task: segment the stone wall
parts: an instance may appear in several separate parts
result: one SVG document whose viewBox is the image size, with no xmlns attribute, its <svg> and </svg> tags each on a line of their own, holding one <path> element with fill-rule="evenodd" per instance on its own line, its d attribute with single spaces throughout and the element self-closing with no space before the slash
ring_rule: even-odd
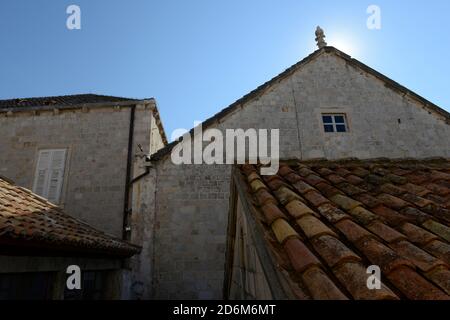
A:
<svg viewBox="0 0 450 320">
<path fill-rule="evenodd" d="M 40 149 L 68 148 L 68 152 L 66 161 L 64 185 L 62 191 L 60 204 L 68 214 L 85 221 L 94 227 L 121 238 L 122 231 L 129 128 L 131 107 L 103 107 L 40 111 L 35 112 L 17 111 L 12 114 L 0 113 L 0 174 L 13 180 L 16 184 L 32 190 L 38 153 Z M 133 149 L 133 154 L 137 153 L 137 145 L 141 144 L 146 153 L 150 152 L 151 123 L 154 122 L 151 105 L 137 105 Z"/>
<path fill-rule="evenodd" d="M 387 87 L 377 78 L 349 65 L 342 59 L 330 53 L 323 53 L 286 78 L 281 79 L 244 104 L 233 113 L 217 121 L 213 127 L 221 129 L 249 128 L 280 129 L 280 153 L 282 158 L 293 158 L 310 159 L 324 157 L 331 159 L 350 157 L 370 158 L 383 157 L 414 157 L 421 158 L 437 156 L 450 157 L 450 127 L 442 117 L 425 111 L 420 103 Z M 156 191 L 154 213 L 155 226 L 153 264 L 153 298 L 174 299 L 222 299 L 222 291 L 225 261 L 225 250 L 231 169 L 230 165 L 173 165 L 170 155 L 155 163 L 156 177 Z M 321 112 L 344 112 L 348 114 L 350 132 L 342 134 L 324 134 L 321 121 Z"/>
</svg>

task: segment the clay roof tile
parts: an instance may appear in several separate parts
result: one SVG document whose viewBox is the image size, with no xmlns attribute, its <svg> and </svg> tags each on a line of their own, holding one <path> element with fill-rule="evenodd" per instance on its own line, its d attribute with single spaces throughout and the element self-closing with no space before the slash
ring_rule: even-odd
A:
<svg viewBox="0 0 450 320">
<path fill-rule="evenodd" d="M 275 259 L 281 259 L 278 264 L 289 269 L 285 275 L 301 289 L 302 297 L 317 299 L 449 299 L 450 229 L 449 222 L 450 190 L 449 186 L 450 162 L 446 160 L 395 160 L 379 159 L 359 161 L 354 160 L 342 161 L 290 161 L 285 163 L 277 175 L 257 178 L 253 167 L 244 169 L 249 196 L 254 195 L 258 201 L 257 207 L 270 225 L 267 244 L 275 251 Z M 381 268 L 383 282 L 381 290 L 368 290 L 366 285 L 367 275 L 366 269 L 371 264 Z"/>
</svg>

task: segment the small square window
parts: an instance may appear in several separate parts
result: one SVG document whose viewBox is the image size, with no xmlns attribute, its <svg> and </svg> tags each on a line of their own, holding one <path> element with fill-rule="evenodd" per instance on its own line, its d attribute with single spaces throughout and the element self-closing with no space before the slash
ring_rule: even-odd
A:
<svg viewBox="0 0 450 320">
<path fill-rule="evenodd" d="M 334 119 L 335 119 L 335 123 L 340 124 L 345 124 L 344 117 L 345 116 L 335 116 Z"/>
<path fill-rule="evenodd" d="M 334 122 L 332 120 L 332 116 L 323 116 L 323 120 L 324 124 L 330 123 Z"/>
<path fill-rule="evenodd" d="M 328 133 L 336 132 L 340 133 L 347 132 L 348 128 L 345 114 L 323 114 L 322 117 L 324 127 L 324 131 Z"/>
</svg>

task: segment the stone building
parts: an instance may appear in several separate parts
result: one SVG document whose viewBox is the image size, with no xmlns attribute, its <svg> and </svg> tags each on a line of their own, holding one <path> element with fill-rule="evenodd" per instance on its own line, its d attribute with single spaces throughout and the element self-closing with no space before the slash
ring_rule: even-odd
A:
<svg viewBox="0 0 450 320">
<path fill-rule="evenodd" d="M 450 158 L 450 114 L 436 105 L 333 47 L 326 46 L 322 33 L 318 32 L 318 50 L 202 123 L 203 130 L 216 129 L 225 134 L 226 129 L 279 129 L 280 158 L 284 161 L 281 171 L 270 180 L 253 174 L 252 170 L 230 164 L 174 164 L 171 154 L 187 137 L 167 144 L 154 100 L 135 100 L 91 95 L 0 101 L 0 173 L 60 204 L 66 212 L 116 236 L 127 239 L 143 248 L 141 252 L 126 263 L 130 271 L 130 299 L 202 299 L 239 298 L 326 298 L 321 290 L 329 288 L 334 295 L 328 298 L 368 298 L 367 293 L 358 286 L 346 287 L 345 276 L 361 277 L 361 270 L 372 260 L 379 263 L 390 283 L 377 298 L 445 298 L 447 293 L 448 264 L 448 161 L 440 159 L 437 164 L 426 158 Z M 306 229 L 289 215 L 292 200 L 296 200 L 294 208 L 307 208 Z M 353 243 L 340 228 L 351 223 L 351 230 L 369 233 Z M 267 192 L 265 199 L 273 199 L 269 218 L 257 196 L 261 188 Z M 412 279 L 424 290 L 415 296 L 404 285 Z M 306 195 L 295 188 L 299 181 L 309 185 L 311 194 Z M 253 234 L 253 230 L 265 230 L 269 245 Z M 330 212 L 350 217 L 341 221 L 327 220 Z M 334 244 L 342 256 L 323 256 Z M 417 172 L 416 178 L 401 177 L 400 170 Z M 394 267 L 382 258 L 392 257 L 392 251 L 398 252 Z M 342 159 L 359 158 L 361 162 L 341 163 Z M 350 173 L 359 169 L 370 172 L 363 176 Z M 399 270 L 409 275 L 404 281 L 397 277 Z M 432 182 L 428 187 L 418 180 L 419 176 Z M 308 287 L 315 279 L 324 287 Z M 200 138 L 194 129 L 190 133 L 193 141 Z M 395 220 L 395 212 L 409 220 Z M 369 206 L 377 200 L 382 209 Z M 395 168 L 391 161 L 403 164 Z M 376 158 L 390 159 L 379 163 Z M 331 162 L 322 167 L 324 159 Z M 422 243 L 419 236 L 428 237 Z M 372 248 L 378 254 L 370 255 Z M 310 231 L 314 239 L 307 238 Z M 291 174 L 292 181 L 285 176 Z"/>
<path fill-rule="evenodd" d="M 156 104 L 154 99 L 142 100 L 86 94 L 79 95 L 6 100 L 0 100 L 0 174 L 13 180 L 16 184 L 31 190 L 58 205 L 67 213 L 114 237 L 129 240 L 139 245 L 142 238 L 139 230 L 144 230 L 139 211 L 146 208 L 138 202 L 133 202 L 137 192 L 146 191 L 149 187 L 141 188 L 140 179 L 145 179 L 148 172 L 144 159 L 167 144 Z M 128 289 L 133 288 L 133 293 L 124 296 L 131 298 L 140 298 L 143 293 L 145 273 L 141 276 L 133 273 L 127 281 Z M 140 265 L 135 269 L 144 272 L 148 266 L 139 264 L 140 258 L 138 254 L 132 260 L 127 262 L 127 270 L 134 264 Z M 147 259 L 147 250 L 142 250 L 141 254 Z M 1 265 L 7 262 L 4 258 Z"/>
<path fill-rule="evenodd" d="M 302 161 L 322 158 L 332 160 L 347 158 L 371 159 L 376 158 L 402 159 L 411 158 L 450 157 L 450 116 L 446 111 L 335 48 L 322 45 L 317 51 L 245 96 L 203 123 L 203 128 L 230 129 L 280 129 L 280 158 L 285 159 L 296 159 Z M 146 231 L 143 243 L 148 249 L 152 280 L 152 284 L 149 297 L 160 299 L 192 298 L 197 299 L 223 298 L 227 231 L 230 203 L 231 165 L 175 165 L 171 159 L 171 151 L 181 141 L 175 141 L 152 156 L 150 174 L 147 178 L 149 189 L 146 193 L 147 220 L 151 229 Z"/>
<path fill-rule="evenodd" d="M 63 299 L 67 300 L 82 299 L 129 299 L 130 275 L 125 263 L 126 259 L 138 253 L 140 248 L 93 228 L 87 224 L 68 215 L 62 209 L 43 198 L 22 187 L 16 186 L 10 181 L 0 176 L 0 300 L 10 299 L 21 300 Z M 67 272 L 69 266 L 76 266 L 80 268 L 80 289 L 72 290 L 66 286 Z"/>
<path fill-rule="evenodd" d="M 63 208 L 69 214 L 84 221 L 101 230 L 120 238 L 129 236 L 131 205 L 131 186 L 133 179 L 146 170 L 135 165 L 141 156 L 153 153 L 164 146 L 167 142 L 154 99 L 141 100 L 86 94 L 81 95 L 5 100 L 0 100 L 0 174 L 31 190 Z"/>
</svg>

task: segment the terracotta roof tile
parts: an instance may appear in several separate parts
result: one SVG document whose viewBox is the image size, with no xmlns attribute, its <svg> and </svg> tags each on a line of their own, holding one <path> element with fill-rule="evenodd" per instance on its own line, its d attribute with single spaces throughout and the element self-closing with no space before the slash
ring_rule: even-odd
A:
<svg viewBox="0 0 450 320">
<path fill-rule="evenodd" d="M 265 219 L 267 224 L 270 225 L 276 220 L 281 218 L 285 220 L 286 217 L 282 211 L 278 208 L 278 206 L 272 203 L 268 203 L 261 207 L 264 214 Z"/>
<path fill-rule="evenodd" d="M 376 198 L 367 193 L 363 193 L 365 194 L 357 194 L 353 196 L 354 199 L 360 202 L 369 208 L 377 207 L 383 203 Z"/>
<path fill-rule="evenodd" d="M 343 177 L 344 177 L 351 174 L 352 173 L 348 170 L 342 167 L 338 167 L 335 171 L 335 173 Z"/>
<path fill-rule="evenodd" d="M 285 176 L 290 174 L 295 173 L 295 171 L 291 169 L 288 165 L 281 165 L 278 173 L 279 175 L 284 177 Z"/>
<path fill-rule="evenodd" d="M 277 201 L 266 189 L 260 189 L 255 195 L 261 205 L 263 205 L 269 202 L 274 203 L 275 203 L 276 205 Z"/>
<path fill-rule="evenodd" d="M 285 176 L 284 175 L 284 179 L 288 181 L 289 183 L 293 184 L 297 182 L 302 180 L 302 179 L 298 174 L 294 173 L 291 173 L 289 174 Z"/>
<path fill-rule="evenodd" d="M 297 191 L 301 194 L 304 194 L 311 191 L 316 190 L 316 189 L 305 182 L 303 181 L 299 181 L 295 183 L 293 183 L 293 185 Z"/>
<path fill-rule="evenodd" d="M 393 209 L 398 210 L 399 210 L 409 205 L 409 203 L 397 197 L 390 194 L 383 193 L 383 194 L 378 195 L 378 197 L 377 198 L 387 206 Z"/>
<path fill-rule="evenodd" d="M 320 237 L 313 240 L 312 243 L 315 249 L 323 259 L 327 262 L 328 266 L 332 268 L 346 261 L 361 261 L 361 258 L 358 256 L 334 236 L 325 235 Z"/>
<path fill-rule="evenodd" d="M 426 183 L 428 184 L 424 184 L 424 187 L 430 191 L 440 196 L 445 196 L 449 194 L 450 193 L 450 189 L 447 188 L 443 186 L 439 185 L 435 183 Z"/>
<path fill-rule="evenodd" d="M 380 191 L 384 193 L 388 193 L 392 195 L 398 196 L 401 195 L 406 192 L 406 190 L 400 187 L 396 186 L 391 183 L 387 183 L 380 186 Z"/>
<path fill-rule="evenodd" d="M 317 267 L 314 267 L 309 269 L 302 275 L 302 279 L 305 284 L 309 290 L 311 294 L 313 299 L 320 300 L 346 300 L 348 299 L 345 295 L 336 285 L 324 272 L 324 271 Z"/>
<path fill-rule="evenodd" d="M 346 210 L 351 210 L 361 205 L 361 203 L 348 197 L 343 195 L 338 194 L 330 198 L 331 200 L 332 201 L 343 209 Z"/>
<path fill-rule="evenodd" d="M 427 272 L 431 270 L 440 265 L 444 265 L 444 262 L 432 256 L 423 250 L 412 244 L 408 241 L 402 241 L 390 244 L 390 247 L 395 250 L 398 254 L 412 262 L 415 266 L 422 270 L 422 271 Z"/>
<path fill-rule="evenodd" d="M 401 266 L 406 265 L 413 266 L 413 263 L 403 258 L 388 247 L 379 241 L 375 239 L 371 238 L 367 238 L 362 241 L 356 244 L 358 248 L 373 264 L 377 265 L 382 269 L 384 273 L 389 274 L 393 270 Z"/>
<path fill-rule="evenodd" d="M 374 235 L 368 231 L 351 220 L 343 220 L 337 223 L 336 222 L 336 227 L 341 231 L 348 240 L 354 243 L 357 243 L 364 238 L 373 237 Z"/>
<path fill-rule="evenodd" d="M 306 205 L 302 202 L 298 200 L 294 200 L 285 205 L 287 211 L 289 212 L 292 217 L 296 219 L 300 218 L 305 215 L 310 214 L 314 214 L 314 211 L 313 211 Z"/>
<path fill-rule="evenodd" d="M 424 222 L 430 219 L 432 217 L 431 216 L 418 209 L 414 207 L 406 207 L 399 211 L 402 215 L 415 222 L 419 224 Z"/>
<path fill-rule="evenodd" d="M 433 220 L 429 220 L 422 224 L 422 226 L 423 226 L 430 231 L 440 236 L 447 241 L 450 242 L 450 228 L 444 225 Z"/>
<path fill-rule="evenodd" d="M 310 175 L 315 173 L 315 172 L 306 167 L 301 167 L 298 171 L 298 172 L 302 177 L 306 177 Z"/>
<path fill-rule="evenodd" d="M 337 185 L 341 183 L 346 182 L 347 180 L 340 176 L 336 174 L 331 174 L 326 177 L 332 184 Z"/>
<path fill-rule="evenodd" d="M 248 175 L 247 179 L 249 183 L 250 183 L 255 180 L 258 179 L 258 180 L 260 179 L 259 175 L 255 172 L 252 172 L 252 173 Z"/>
<path fill-rule="evenodd" d="M 450 245 L 447 243 L 443 242 L 439 240 L 435 240 L 424 246 L 424 249 L 445 262 L 450 265 Z"/>
<path fill-rule="evenodd" d="M 395 300 L 399 299 L 390 289 L 383 284 L 380 290 L 371 290 L 366 287 L 368 286 L 361 286 L 361 283 L 367 282 L 367 275 L 366 268 L 359 263 L 346 263 L 336 268 L 335 272 L 338 279 L 344 284 L 346 288 L 351 294 L 354 299 L 363 300 Z"/>
<path fill-rule="evenodd" d="M 361 161 L 352 159 L 344 161 L 289 161 L 289 166 L 283 164 L 278 175 L 257 178 L 258 166 L 249 166 L 242 170 L 247 178 L 249 197 L 254 196 L 257 204 L 256 209 L 261 211 L 271 226 L 268 230 L 269 237 L 282 245 L 272 250 L 285 250 L 273 255 L 289 257 L 283 264 L 290 270 L 287 276 L 293 272 L 299 275 L 290 280 L 298 283 L 298 288 L 305 288 L 303 295 L 316 299 L 449 299 L 450 229 L 449 225 L 450 183 L 450 162 L 446 160 L 371 160 Z M 366 285 L 367 276 L 366 267 L 374 264 L 381 268 L 382 290 L 369 290 Z M 262 185 L 255 183 L 251 186 L 254 181 L 261 181 Z"/>
<path fill-rule="evenodd" d="M 57 254 L 90 255 L 99 255 L 123 257 L 129 257 L 139 252 L 140 248 L 97 230 L 85 223 L 66 214 L 58 207 L 28 190 L 14 185 L 0 177 L 0 242 L 2 250 L 11 251 L 15 253 L 25 252 L 29 255 L 42 255 L 49 252 Z"/>
<path fill-rule="evenodd" d="M 324 196 L 329 198 L 337 194 L 343 194 L 340 190 L 333 186 L 327 183 L 320 183 L 315 186 Z"/>
<path fill-rule="evenodd" d="M 330 234 L 328 235 L 336 236 L 336 234 L 328 227 L 317 218 L 315 216 L 311 215 L 306 215 L 296 220 L 297 223 L 300 227 L 307 237 L 311 239 L 324 234 Z"/>
<path fill-rule="evenodd" d="M 277 190 L 283 186 L 286 186 L 286 184 L 281 178 L 277 177 L 273 178 L 275 179 L 271 179 L 269 178 L 266 180 L 267 184 L 271 190 Z"/>
<path fill-rule="evenodd" d="M 424 246 L 434 240 L 438 240 L 438 236 L 435 235 L 418 226 L 414 225 L 410 223 L 405 223 L 399 228 L 402 233 L 406 235 L 411 242 Z"/>
<path fill-rule="evenodd" d="M 407 191 L 413 194 L 420 196 L 424 196 L 430 193 L 432 193 L 432 191 L 431 191 L 426 188 L 422 186 L 416 185 L 411 183 L 407 183 L 407 184 L 402 185 L 402 188 Z"/>
<path fill-rule="evenodd" d="M 447 295 L 433 284 L 425 279 L 412 269 L 407 267 L 402 267 L 395 270 L 387 276 L 392 283 L 409 299 L 416 300 L 449 300 L 449 296 Z"/>
<path fill-rule="evenodd" d="M 385 224 L 378 221 L 374 221 L 376 222 L 371 223 L 367 228 L 373 233 L 380 237 L 382 239 L 389 243 L 395 242 L 400 240 L 402 239 L 406 239 L 406 236 L 402 234 L 394 229 L 390 227 Z"/>
<path fill-rule="evenodd" d="M 360 206 L 358 206 L 349 211 L 350 213 L 361 225 L 366 225 L 377 219 L 377 216 L 368 210 Z"/>
<path fill-rule="evenodd" d="M 450 272 L 447 267 L 438 267 L 426 273 L 426 277 L 436 284 L 439 287 L 447 294 L 450 295 Z"/>
<path fill-rule="evenodd" d="M 274 193 L 276 197 L 280 202 L 280 203 L 284 205 L 294 200 L 301 200 L 301 197 L 290 189 L 284 186 L 274 191 Z"/>
<path fill-rule="evenodd" d="M 288 255 L 293 267 L 297 272 L 301 273 L 309 268 L 313 266 L 319 266 L 320 264 L 319 260 L 316 257 L 298 238 L 291 238 L 285 242 L 284 247 Z"/>
<path fill-rule="evenodd" d="M 325 180 L 314 174 L 310 174 L 312 175 L 308 175 L 305 179 L 305 181 L 311 185 L 311 186 L 315 186 L 320 183 L 326 182 Z"/>
<path fill-rule="evenodd" d="M 367 170 L 360 167 L 357 167 L 352 170 L 352 172 L 353 174 L 360 177 L 361 178 L 363 178 L 369 174 L 370 174 L 370 171 Z"/>
<path fill-rule="evenodd" d="M 345 182 L 338 185 L 339 189 L 343 191 L 346 195 L 350 196 L 354 196 L 365 192 L 366 191 L 350 183 Z"/>
<path fill-rule="evenodd" d="M 298 236 L 298 234 L 290 225 L 286 220 L 282 219 L 277 219 L 272 223 L 271 227 L 274 234 L 279 243 L 282 244 L 289 238 Z"/>
<path fill-rule="evenodd" d="M 329 202 L 329 200 L 323 196 L 322 195 L 320 192 L 316 191 L 311 191 L 303 195 L 312 205 L 317 207 L 324 204 Z"/>
<path fill-rule="evenodd" d="M 431 201 L 416 195 L 408 193 L 406 193 L 399 196 L 402 199 L 410 203 L 412 203 L 418 207 L 421 208 L 422 208 L 434 203 Z"/>
<path fill-rule="evenodd" d="M 317 208 L 321 216 L 323 216 L 328 221 L 333 224 L 335 224 L 340 221 L 344 219 L 350 219 L 350 216 L 338 208 L 333 205 L 329 203 L 327 203 L 322 205 Z"/>
<path fill-rule="evenodd" d="M 259 179 L 258 179 L 251 181 L 251 186 L 254 192 L 256 192 L 261 189 L 267 189 L 266 185 Z"/>
</svg>

